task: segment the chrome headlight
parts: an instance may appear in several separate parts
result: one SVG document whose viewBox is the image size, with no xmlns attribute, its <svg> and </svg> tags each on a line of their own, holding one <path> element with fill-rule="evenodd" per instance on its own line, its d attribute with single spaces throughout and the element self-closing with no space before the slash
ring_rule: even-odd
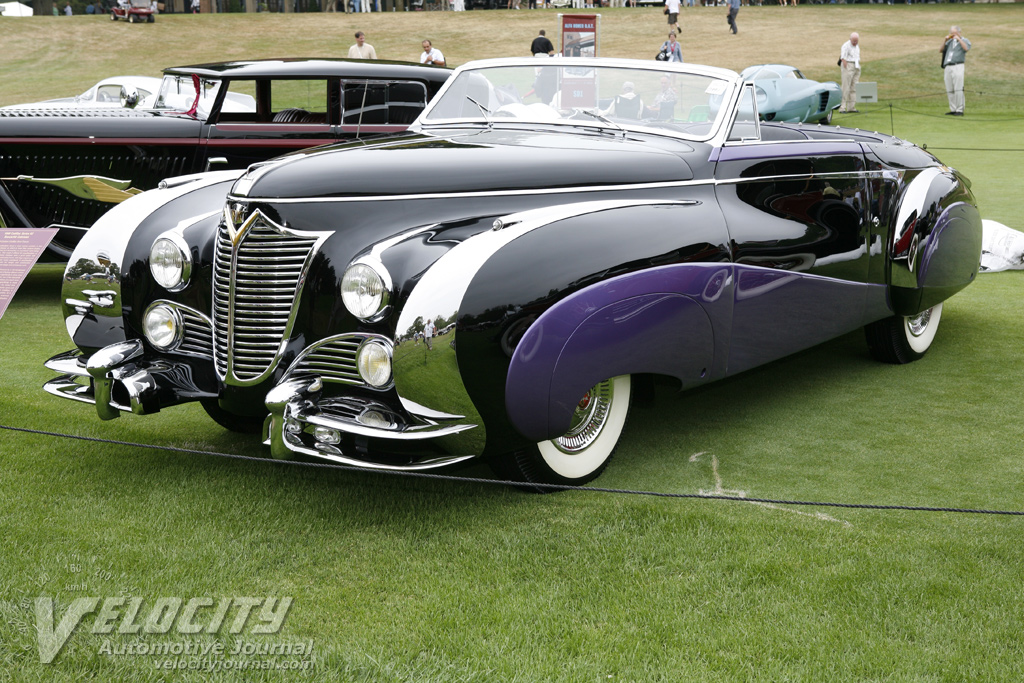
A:
<svg viewBox="0 0 1024 683">
<path fill-rule="evenodd" d="M 164 304 L 155 304 L 146 311 L 143 320 L 143 331 L 148 341 L 157 349 L 163 351 L 173 350 L 180 344 L 183 334 L 183 324 L 179 313 L 171 307 Z"/>
<path fill-rule="evenodd" d="M 376 341 L 366 341 L 357 350 L 356 359 L 358 371 L 364 382 L 372 387 L 379 388 L 383 387 L 390 383 L 392 374 L 391 349 L 381 343 Z"/>
<path fill-rule="evenodd" d="M 192 266 L 190 251 L 182 238 L 175 234 L 166 234 L 156 240 L 151 247 L 149 259 L 150 271 L 156 283 L 169 291 L 180 291 L 186 287 L 190 278 Z"/>
<path fill-rule="evenodd" d="M 342 278 L 341 289 L 342 300 L 347 310 L 359 319 L 373 321 L 382 318 L 386 312 L 390 298 L 390 278 L 381 265 L 379 272 L 366 263 L 355 263 L 346 270 Z"/>
</svg>

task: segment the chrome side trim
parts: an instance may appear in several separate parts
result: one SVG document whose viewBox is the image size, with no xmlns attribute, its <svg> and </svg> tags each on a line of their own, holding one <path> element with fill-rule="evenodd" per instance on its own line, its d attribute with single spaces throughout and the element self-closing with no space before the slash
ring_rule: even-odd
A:
<svg viewBox="0 0 1024 683">
<path fill-rule="evenodd" d="M 780 140 L 758 140 L 728 141 L 723 144 L 723 147 L 741 147 L 756 146 L 779 145 L 788 145 L 812 143 L 817 144 L 847 143 L 858 144 L 858 141 L 851 138 L 831 138 L 824 140 L 813 138 L 806 138 L 804 139 Z"/>
<path fill-rule="evenodd" d="M 759 180 L 804 178 L 807 174 L 764 176 L 745 178 L 676 181 L 566 188 L 548 188 L 515 190 L 409 194 L 385 196 L 262 198 L 250 198 L 233 194 L 228 196 L 228 201 L 258 201 L 273 204 L 323 204 L 357 202 L 404 201 L 413 200 L 473 198 L 477 197 L 534 196 L 562 194 L 600 193 L 616 191 L 628 191 L 713 186 Z M 848 172 L 824 173 L 814 173 L 814 177 L 848 177 L 865 178 L 881 176 L 882 171 L 865 171 L 860 173 L 852 174 Z M 644 200 L 650 203 L 660 203 L 655 200 Z"/>
<path fill-rule="evenodd" d="M 565 188 L 542 188 L 498 191 L 486 190 L 461 192 L 408 194 L 384 196 L 319 197 L 283 198 L 251 198 L 233 193 L 228 196 L 228 201 L 259 201 L 276 204 L 366 202 L 399 201 L 426 199 L 442 199 L 507 196 L 520 196 L 587 193 L 669 188 L 712 185 L 716 183 L 712 178 L 707 180 L 673 181 L 650 183 L 639 183 L 624 185 L 611 185 Z"/>
</svg>

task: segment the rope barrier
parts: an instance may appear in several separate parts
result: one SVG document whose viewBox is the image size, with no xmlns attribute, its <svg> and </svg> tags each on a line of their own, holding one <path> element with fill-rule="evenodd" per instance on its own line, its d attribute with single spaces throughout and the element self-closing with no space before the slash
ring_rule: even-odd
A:
<svg viewBox="0 0 1024 683">
<path fill-rule="evenodd" d="M 930 512 L 1011 516 L 1024 516 L 1024 511 L 927 506 L 869 504 L 745 497 L 716 494 L 659 492 L 655 491 L 536 483 L 522 483 L 490 478 L 466 477 L 433 473 L 372 469 L 329 463 L 283 460 L 170 446 L 163 446 L 66 434 L 0 424 L 0 429 L 31 434 L 138 448 L 194 454 L 261 463 L 314 468 L 432 480 L 490 485 L 513 486 L 554 491 L 570 491 L 656 497 L 674 499 L 694 499 L 784 505 L 895 511 Z"/>
</svg>

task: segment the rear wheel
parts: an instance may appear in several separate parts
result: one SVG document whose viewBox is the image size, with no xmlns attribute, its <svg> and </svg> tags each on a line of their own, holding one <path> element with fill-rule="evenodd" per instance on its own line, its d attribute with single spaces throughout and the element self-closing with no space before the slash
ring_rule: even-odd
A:
<svg viewBox="0 0 1024 683">
<path fill-rule="evenodd" d="M 112 10 L 110 14 L 110 18 L 112 21 L 116 21 L 118 17 L 117 16 Z"/>
<path fill-rule="evenodd" d="M 201 399 L 201 405 L 207 413 L 215 422 L 229 431 L 247 434 L 260 434 L 266 417 L 240 416 L 223 410 L 219 405 L 217 399 Z"/>
<path fill-rule="evenodd" d="M 513 482 L 573 485 L 580 485 L 595 479 L 607 466 L 623 431 L 629 411 L 631 394 L 631 377 L 626 375 L 604 381 L 596 385 L 581 398 L 574 412 L 569 430 L 562 436 L 514 453 L 504 455 L 492 461 L 491 466 L 499 476 Z M 541 488 L 528 490 L 546 492 L 551 490 Z"/>
<path fill-rule="evenodd" d="M 894 316 L 871 324 L 865 327 L 865 333 L 869 348 L 874 358 L 882 362 L 897 364 L 908 363 L 919 359 L 924 356 L 934 340 L 941 317 L 942 302 L 933 307 L 913 316 Z"/>
</svg>

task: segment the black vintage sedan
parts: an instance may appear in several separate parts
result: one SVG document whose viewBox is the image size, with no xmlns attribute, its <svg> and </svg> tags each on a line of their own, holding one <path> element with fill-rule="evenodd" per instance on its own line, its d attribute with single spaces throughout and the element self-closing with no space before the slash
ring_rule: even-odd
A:
<svg viewBox="0 0 1024 683">
<path fill-rule="evenodd" d="M 176 180 L 119 205 L 100 220 L 72 255 L 64 285 L 64 315 L 76 349 L 46 362 L 59 375 L 44 387 L 54 395 L 94 404 L 101 418 L 152 413 L 186 401 L 200 401 L 210 416 L 229 430 L 260 430 L 274 457 L 310 456 L 363 467 L 419 470 L 484 457 L 503 478 L 526 483 L 580 484 L 600 474 L 619 441 L 635 390 L 655 376 L 674 378 L 683 388 L 702 386 L 862 327 L 878 360 L 901 364 L 922 357 L 934 340 L 944 300 L 974 280 L 980 261 L 981 223 L 968 182 L 922 149 L 886 135 L 843 128 L 759 122 L 754 85 L 729 71 L 686 64 L 570 58 L 480 61 L 460 67 L 407 133 L 371 143 L 341 144 L 289 155 L 247 169 Z"/>
<path fill-rule="evenodd" d="M 155 188 L 162 178 L 205 171 L 211 168 L 238 169 L 292 151 L 346 139 L 367 138 L 406 130 L 449 76 L 451 70 L 397 62 L 330 59 L 282 59 L 208 64 L 166 69 L 153 106 L 60 110 L 42 106 L 38 109 L 0 109 L 0 227 L 61 227 L 50 251 L 66 259 L 87 228 L 111 207 L 141 191 Z"/>
</svg>

